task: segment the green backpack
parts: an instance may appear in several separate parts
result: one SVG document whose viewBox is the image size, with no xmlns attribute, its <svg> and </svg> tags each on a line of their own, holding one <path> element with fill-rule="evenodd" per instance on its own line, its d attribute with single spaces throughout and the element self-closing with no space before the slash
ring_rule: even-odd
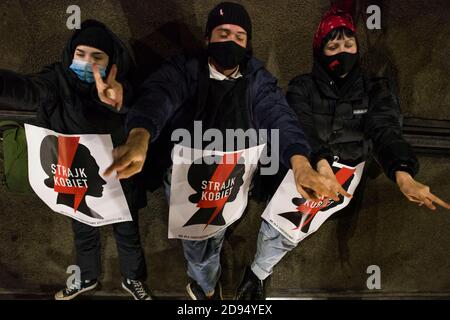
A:
<svg viewBox="0 0 450 320">
<path fill-rule="evenodd" d="M 0 121 L 0 131 L 2 135 L 1 141 L 3 145 L 3 159 L 0 158 L 0 162 L 3 160 L 4 169 L 4 173 L 2 177 L 2 184 L 6 186 L 7 190 L 11 192 L 22 193 L 32 193 L 28 178 L 28 168 L 27 145 L 25 131 L 24 127 L 18 123 L 13 121 Z"/>
</svg>

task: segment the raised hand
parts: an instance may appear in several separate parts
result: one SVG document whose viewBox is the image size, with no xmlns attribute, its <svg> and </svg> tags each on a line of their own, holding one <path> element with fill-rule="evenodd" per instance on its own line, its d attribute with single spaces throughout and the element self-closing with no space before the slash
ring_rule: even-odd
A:
<svg viewBox="0 0 450 320">
<path fill-rule="evenodd" d="M 96 86 L 99 98 L 103 103 L 110 105 L 115 108 L 119 111 L 123 105 L 123 87 L 120 83 L 116 81 L 117 71 L 117 66 L 114 64 L 111 68 L 109 75 L 108 75 L 105 83 L 100 74 L 99 68 L 97 64 L 93 64 L 93 72 Z"/>
</svg>

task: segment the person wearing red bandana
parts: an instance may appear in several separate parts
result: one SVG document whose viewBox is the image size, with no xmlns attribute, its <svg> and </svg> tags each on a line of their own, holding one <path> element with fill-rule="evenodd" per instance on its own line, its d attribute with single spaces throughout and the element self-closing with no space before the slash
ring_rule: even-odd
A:
<svg viewBox="0 0 450 320">
<path fill-rule="evenodd" d="M 288 103 L 296 112 L 312 148 L 312 162 L 320 174 L 331 179 L 335 177 L 331 165 L 336 160 L 352 167 L 365 160 L 367 169 L 372 158 L 376 159 L 388 178 L 395 182 L 408 200 L 435 210 L 435 204 L 450 210 L 450 205 L 431 193 L 430 188 L 413 179 L 419 169 L 419 163 L 411 147 L 402 136 L 400 107 L 393 82 L 386 78 L 367 78 L 360 66 L 359 47 L 354 23 L 350 11 L 353 1 L 344 1 L 333 5 L 323 17 L 314 36 L 313 45 L 314 63 L 312 73 L 297 76 L 290 82 L 287 93 Z M 234 297 L 239 300 L 255 300 L 265 299 L 265 281 L 272 273 L 275 266 L 285 254 L 297 247 L 267 222 L 263 220 L 258 238 L 256 254 L 252 264 L 246 268 L 241 282 Z M 359 209 L 367 175 L 364 171 L 360 184 L 348 206 L 337 215 L 350 215 Z"/>
</svg>

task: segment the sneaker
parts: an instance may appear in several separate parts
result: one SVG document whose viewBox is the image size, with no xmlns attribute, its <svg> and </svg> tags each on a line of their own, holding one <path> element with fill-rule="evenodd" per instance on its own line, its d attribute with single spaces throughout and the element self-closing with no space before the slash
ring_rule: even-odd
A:
<svg viewBox="0 0 450 320">
<path fill-rule="evenodd" d="M 248 265 L 245 270 L 243 278 L 238 288 L 235 296 L 235 300 L 266 300 L 264 281 L 260 280 L 253 272 Z"/>
<path fill-rule="evenodd" d="M 195 281 L 190 283 L 186 286 L 186 290 L 188 294 L 192 300 L 223 300 L 222 291 L 222 287 L 220 282 L 218 282 L 215 288 L 214 294 L 210 297 L 207 297 L 202 288 L 201 288 Z"/>
<path fill-rule="evenodd" d="M 122 283 L 122 287 L 133 296 L 135 300 L 152 300 L 152 298 L 146 286 L 143 282 L 137 280 L 125 279 Z"/>
<path fill-rule="evenodd" d="M 95 279 L 91 280 L 86 280 L 83 282 L 76 281 L 75 283 L 68 287 L 58 292 L 54 295 L 55 300 L 71 300 L 83 293 L 92 290 L 96 288 L 99 282 Z"/>
</svg>

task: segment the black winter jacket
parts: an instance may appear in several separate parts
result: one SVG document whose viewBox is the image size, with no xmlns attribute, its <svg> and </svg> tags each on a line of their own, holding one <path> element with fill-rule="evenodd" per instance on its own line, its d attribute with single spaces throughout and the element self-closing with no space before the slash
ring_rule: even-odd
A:
<svg viewBox="0 0 450 320">
<path fill-rule="evenodd" d="M 407 171 L 413 176 L 418 172 L 419 164 L 411 146 L 402 138 L 400 106 L 393 84 L 388 78 L 377 78 L 367 79 L 357 65 L 347 77 L 343 85 L 339 88 L 322 67 L 319 62 L 315 61 L 312 73 L 298 76 L 290 82 L 287 94 L 288 102 L 298 115 L 313 150 L 312 155 L 314 163 L 325 158 L 331 163 L 336 156 L 341 162 L 353 165 L 358 162 L 367 160 L 372 153 L 389 178 L 395 182 L 395 174 L 397 170 Z"/>
</svg>

